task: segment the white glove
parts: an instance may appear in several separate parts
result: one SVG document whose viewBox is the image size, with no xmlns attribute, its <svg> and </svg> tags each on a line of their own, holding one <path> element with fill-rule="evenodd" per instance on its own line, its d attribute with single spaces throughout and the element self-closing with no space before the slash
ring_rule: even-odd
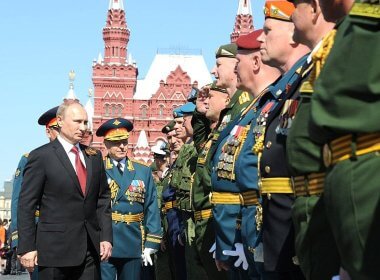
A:
<svg viewBox="0 0 380 280">
<path fill-rule="evenodd" d="M 148 248 L 144 248 L 142 255 L 141 255 L 144 266 L 148 266 L 148 264 L 152 266 L 153 264 L 152 257 L 151 259 L 151 254 L 153 254 L 157 252 L 157 250 L 156 249 Z"/>
<path fill-rule="evenodd" d="M 212 253 L 213 258 L 215 259 L 216 252 L 215 254 L 216 250 L 216 242 L 214 242 L 214 243 L 210 249 L 209 248 L 209 253 Z"/>
<path fill-rule="evenodd" d="M 244 251 L 243 244 L 241 243 L 235 243 L 235 247 L 236 249 L 235 251 L 229 250 L 223 250 L 223 254 L 229 256 L 237 256 L 238 258 L 234 264 L 235 267 L 239 267 L 242 264 L 243 269 L 246 270 L 248 269 L 248 264 Z"/>
</svg>

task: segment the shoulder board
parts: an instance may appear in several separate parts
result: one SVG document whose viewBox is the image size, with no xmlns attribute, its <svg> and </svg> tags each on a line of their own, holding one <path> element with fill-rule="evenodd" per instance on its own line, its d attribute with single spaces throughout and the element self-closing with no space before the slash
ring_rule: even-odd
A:
<svg viewBox="0 0 380 280">
<path fill-rule="evenodd" d="M 380 17 L 380 11 L 379 4 L 361 3 L 355 3 L 351 10 L 349 14 L 352 16 L 358 16 L 371 18 L 375 18 L 379 19 Z"/>
<path fill-rule="evenodd" d="M 248 92 L 244 91 L 244 93 L 243 91 L 239 97 L 239 104 L 242 104 L 251 100 L 250 96 Z"/>
<path fill-rule="evenodd" d="M 23 156 L 26 158 L 28 158 L 29 154 L 30 153 L 25 153 Z"/>
<path fill-rule="evenodd" d="M 296 69 L 295 73 L 297 74 L 301 74 L 303 68 L 301 65 L 300 67 Z"/>
<path fill-rule="evenodd" d="M 105 158 L 104 156 L 104 160 L 103 158 L 105 165 L 105 169 L 112 169 L 113 167 L 113 165 L 110 158 L 107 156 Z"/>
<path fill-rule="evenodd" d="M 132 162 L 140 164 L 145 166 L 149 167 L 151 166 L 143 161 L 138 160 L 134 159 L 130 159 Z"/>
<path fill-rule="evenodd" d="M 86 147 L 85 149 L 85 153 L 89 156 L 93 156 L 97 154 L 97 149 L 90 147 Z"/>
</svg>

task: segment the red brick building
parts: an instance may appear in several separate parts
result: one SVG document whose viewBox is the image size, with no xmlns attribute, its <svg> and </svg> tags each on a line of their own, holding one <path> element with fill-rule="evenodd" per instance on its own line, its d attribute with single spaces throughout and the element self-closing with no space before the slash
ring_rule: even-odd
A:
<svg viewBox="0 0 380 280">
<path fill-rule="evenodd" d="M 110 118 L 123 117 L 132 121 L 135 126 L 129 140 L 129 147 L 135 157 L 146 161 L 146 155 L 151 147 L 159 140 L 163 140 L 165 136 L 161 133 L 161 129 L 172 117 L 172 112 L 175 107 L 184 104 L 192 86 L 200 87 L 212 81 L 202 54 L 167 54 L 160 52 L 156 55 L 144 80 L 138 80 L 138 69 L 136 64 L 128 50 L 128 45 L 130 34 L 125 15 L 123 0 L 109 0 L 106 24 L 103 29 L 104 53 L 93 64 L 94 103 L 93 132 L 104 122 Z M 248 33 L 253 30 L 250 0 L 240 0 L 234 29 L 230 40 L 235 41 L 239 35 Z M 102 148 L 102 139 L 94 136 L 93 147 Z M 142 147 L 148 143 L 149 147 Z"/>
</svg>

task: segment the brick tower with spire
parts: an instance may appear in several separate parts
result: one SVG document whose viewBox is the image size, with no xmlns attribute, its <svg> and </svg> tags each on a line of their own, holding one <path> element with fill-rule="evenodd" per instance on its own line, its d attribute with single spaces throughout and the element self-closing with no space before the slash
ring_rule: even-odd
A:
<svg viewBox="0 0 380 280">
<path fill-rule="evenodd" d="M 230 35 L 231 43 L 235 43 L 239 36 L 248 34 L 253 31 L 254 31 L 253 20 L 251 4 L 250 0 L 239 0 L 238 9 L 237 14 L 235 18 L 235 23 L 233 31 Z"/>
<path fill-rule="evenodd" d="M 102 123 L 111 118 L 118 117 L 123 117 L 131 114 L 133 102 L 132 101 L 136 86 L 137 80 L 138 70 L 130 54 L 128 59 L 128 52 L 127 48 L 130 35 L 130 31 L 127 26 L 124 7 L 123 0 L 110 0 L 107 15 L 106 24 L 103 29 L 104 51 L 104 60 L 100 53 L 97 61 L 93 61 L 93 74 L 92 78 L 94 87 L 94 104 L 93 129 L 95 132 Z M 102 140 L 94 135 L 93 146 L 97 148 L 102 148 Z"/>
</svg>

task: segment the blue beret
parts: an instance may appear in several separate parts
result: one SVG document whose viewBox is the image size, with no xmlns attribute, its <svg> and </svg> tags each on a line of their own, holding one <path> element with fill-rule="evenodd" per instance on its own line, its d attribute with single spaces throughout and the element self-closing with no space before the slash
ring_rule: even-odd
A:
<svg viewBox="0 0 380 280">
<path fill-rule="evenodd" d="M 128 139 L 129 135 L 129 132 L 133 129 L 133 125 L 129 120 L 122 118 L 116 118 L 108 120 L 104 123 L 97 129 L 96 134 L 99 138 L 100 137 L 104 136 L 105 139 L 111 141 L 116 141 L 126 139 Z"/>
<path fill-rule="evenodd" d="M 39 125 L 43 125 L 48 127 L 55 126 L 59 126 L 57 125 L 56 116 L 59 105 L 47 111 L 43 114 L 42 114 L 38 120 L 38 123 Z"/>
<path fill-rule="evenodd" d="M 173 118 L 182 117 L 187 114 L 193 114 L 194 110 L 195 110 L 196 106 L 195 104 L 191 102 L 187 102 L 187 103 L 181 106 L 176 108 L 173 112 Z"/>
</svg>

